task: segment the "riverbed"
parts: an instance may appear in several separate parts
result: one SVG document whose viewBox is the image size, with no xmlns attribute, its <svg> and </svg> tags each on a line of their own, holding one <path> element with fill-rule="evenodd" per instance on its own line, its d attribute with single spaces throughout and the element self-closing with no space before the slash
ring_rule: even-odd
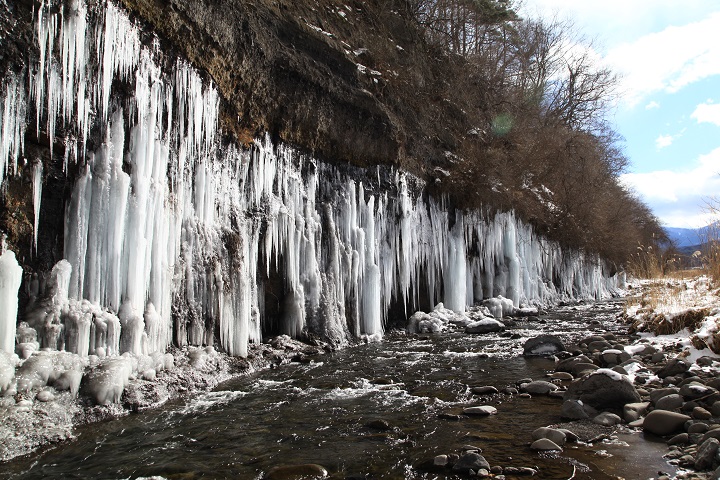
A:
<svg viewBox="0 0 720 480">
<path fill-rule="evenodd" d="M 454 478 L 452 471 L 427 468 L 436 455 L 459 453 L 468 446 L 478 447 L 491 466 L 533 468 L 538 479 L 569 479 L 652 478 L 660 471 L 672 474 L 675 470 L 661 458 L 667 450 L 666 443 L 635 433 L 604 434 L 591 443 L 568 444 L 562 453 L 543 454 L 530 450 L 531 434 L 538 427 L 560 423 L 561 399 L 547 396 L 524 396 L 502 392 L 516 387 L 520 379 L 544 380 L 555 367 L 554 359 L 522 357 L 522 344 L 529 338 L 545 332 L 556 335 L 568 345 L 589 334 L 610 332 L 623 337 L 626 327 L 618 318 L 623 309 L 620 301 L 565 305 L 538 317 L 520 318 L 505 332 L 473 336 L 458 331 L 417 335 L 390 332 L 383 341 L 361 345 L 230 380 L 211 391 L 167 403 L 158 409 L 77 428 L 74 439 L 0 466 L 0 478 L 136 478 L 157 476 L 167 478 L 260 478 L 274 467 L 285 465 L 321 464 L 333 478 Z M 479 418 L 462 415 L 463 408 L 473 405 L 493 405 L 498 414 Z M 499 393 L 483 396 L 473 395 L 471 388 L 486 385 L 497 387 Z"/>
</svg>

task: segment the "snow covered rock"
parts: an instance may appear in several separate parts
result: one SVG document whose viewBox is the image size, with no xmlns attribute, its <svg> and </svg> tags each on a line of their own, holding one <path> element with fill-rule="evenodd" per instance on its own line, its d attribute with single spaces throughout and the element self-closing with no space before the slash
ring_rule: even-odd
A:
<svg viewBox="0 0 720 480">
<path fill-rule="evenodd" d="M 497 320 L 490 318 L 485 318 L 471 323 L 465 327 L 465 333 L 472 334 L 480 334 L 503 331 L 505 330 L 505 324 Z"/>
<path fill-rule="evenodd" d="M 540 356 L 551 355 L 561 351 L 565 351 L 565 346 L 559 338 L 553 335 L 542 335 L 528 339 L 523 346 L 523 354 L 526 356 Z"/>
</svg>

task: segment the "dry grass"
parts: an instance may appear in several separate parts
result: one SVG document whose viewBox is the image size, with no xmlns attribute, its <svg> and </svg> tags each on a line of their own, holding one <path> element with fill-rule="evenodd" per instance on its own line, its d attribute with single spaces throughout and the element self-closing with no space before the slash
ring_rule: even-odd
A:
<svg viewBox="0 0 720 480">
<path fill-rule="evenodd" d="M 676 271 L 671 275 L 656 279 L 641 282 L 641 294 L 627 299 L 625 306 L 625 317 L 630 326 L 630 332 L 651 332 L 657 335 L 673 335 L 686 329 L 690 332 L 697 330 L 705 318 L 710 315 L 712 305 L 719 302 L 717 292 L 712 292 L 709 277 L 703 277 L 699 271 L 695 270 Z M 706 344 L 703 340 L 698 338 L 694 340 L 699 344 Z M 715 340 L 710 340 L 712 344 L 716 344 Z"/>
<path fill-rule="evenodd" d="M 651 332 L 657 335 L 672 335 L 687 329 L 690 333 L 698 328 L 709 314 L 711 310 L 704 308 L 700 309 L 691 309 L 677 315 L 671 317 L 661 313 L 648 312 L 635 319 L 631 325 L 630 330 L 632 334 L 639 331 L 646 331 Z"/>
</svg>

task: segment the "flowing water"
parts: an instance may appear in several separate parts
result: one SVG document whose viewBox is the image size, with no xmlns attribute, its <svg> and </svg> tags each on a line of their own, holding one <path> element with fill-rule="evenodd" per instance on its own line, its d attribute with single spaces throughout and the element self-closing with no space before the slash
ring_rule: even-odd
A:
<svg viewBox="0 0 720 480">
<path fill-rule="evenodd" d="M 472 386 L 493 385 L 501 390 L 523 378 L 543 379 L 555 364 L 547 359 L 521 357 L 523 340 L 540 333 L 553 333 L 570 342 L 596 330 L 621 332 L 615 319 L 620 305 L 614 302 L 559 309 L 545 316 L 547 323 L 521 321 L 509 331 L 521 338 L 510 338 L 509 333 L 474 336 L 456 333 L 411 337 L 391 334 L 385 341 L 351 348 L 317 358 L 310 364 L 293 364 L 229 381 L 213 391 L 169 403 L 159 409 L 79 428 L 75 440 L 0 467 L 0 478 L 134 478 L 158 475 L 168 478 L 259 478 L 273 466 L 312 463 L 322 464 L 334 478 L 456 478 L 449 474 L 424 472 L 416 467 L 437 454 L 459 453 L 465 444 L 480 446 L 491 465 L 528 466 L 539 469 L 538 479 L 577 479 L 649 478 L 671 469 L 661 458 L 666 445 L 647 441 L 638 434 L 622 436 L 612 444 L 570 447 L 558 455 L 541 455 L 527 448 L 534 428 L 560 422 L 560 399 L 546 397 L 525 398 L 499 394 L 481 399 L 469 393 Z M 466 405 L 489 404 L 498 408 L 498 415 L 482 418 L 460 416 L 456 420 L 440 414 L 459 414 Z M 367 425 L 374 420 L 385 420 L 391 428 L 379 431 Z"/>
</svg>

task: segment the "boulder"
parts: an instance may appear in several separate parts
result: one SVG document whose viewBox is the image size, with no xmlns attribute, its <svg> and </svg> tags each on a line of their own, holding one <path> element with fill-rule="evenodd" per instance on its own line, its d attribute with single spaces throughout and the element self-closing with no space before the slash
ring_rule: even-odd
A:
<svg viewBox="0 0 720 480">
<path fill-rule="evenodd" d="M 660 436 L 669 435 L 681 431 L 684 427 L 685 422 L 691 419 L 689 416 L 675 412 L 664 410 L 654 410 L 645 417 L 643 424 L 643 430 Z"/>
<path fill-rule="evenodd" d="M 463 454 L 462 454 L 453 466 L 453 471 L 458 473 L 469 474 L 471 470 L 476 472 L 480 469 L 490 470 L 490 466 L 486 459 L 481 455 L 475 452 L 468 452 Z"/>
<path fill-rule="evenodd" d="M 540 356 L 551 355 L 565 350 L 565 346 L 559 338 L 553 335 L 541 335 L 536 337 L 528 339 L 523 346 L 523 354 L 526 356 Z"/>
<path fill-rule="evenodd" d="M 642 400 L 628 377 L 608 369 L 599 369 L 591 374 L 577 380 L 570 384 L 564 396 L 564 400 L 580 400 L 584 403 L 598 409 L 616 408 L 620 409 L 629 403 L 637 403 Z"/>
</svg>

